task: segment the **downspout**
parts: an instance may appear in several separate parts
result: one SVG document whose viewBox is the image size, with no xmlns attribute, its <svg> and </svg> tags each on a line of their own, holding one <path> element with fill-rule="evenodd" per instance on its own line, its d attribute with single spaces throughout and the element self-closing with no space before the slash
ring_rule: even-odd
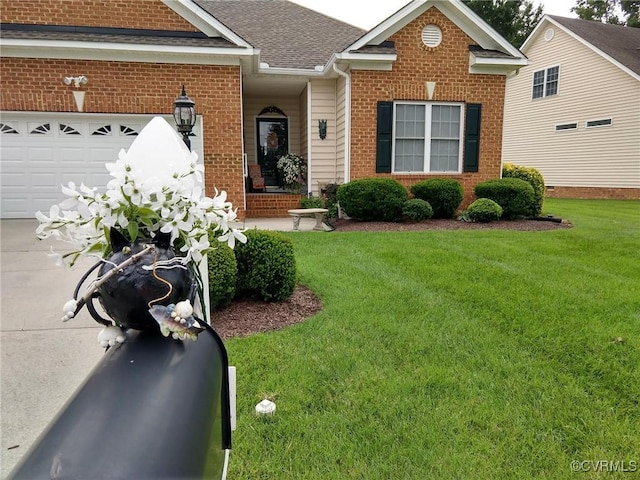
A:
<svg viewBox="0 0 640 480">
<path fill-rule="evenodd" d="M 351 103 L 351 88 L 350 75 L 339 69 L 335 63 L 333 63 L 333 68 L 336 73 L 346 79 L 345 90 L 345 132 L 344 175 L 344 183 L 350 182 L 350 125 Z"/>
<path fill-rule="evenodd" d="M 311 91 L 312 85 L 311 80 L 308 80 L 307 87 L 307 99 L 306 97 L 307 105 L 307 194 L 310 194 L 312 191 L 312 95 Z"/>
<path fill-rule="evenodd" d="M 240 87 L 239 91 L 240 95 L 240 110 L 241 132 L 242 171 L 242 177 L 243 205 L 244 215 L 245 221 L 247 216 L 247 196 L 246 187 L 247 183 L 246 174 L 247 174 L 246 170 L 247 168 L 245 164 L 245 140 L 244 119 L 243 96 L 243 67 L 240 63 L 240 69 L 239 73 L 240 77 Z"/>
</svg>

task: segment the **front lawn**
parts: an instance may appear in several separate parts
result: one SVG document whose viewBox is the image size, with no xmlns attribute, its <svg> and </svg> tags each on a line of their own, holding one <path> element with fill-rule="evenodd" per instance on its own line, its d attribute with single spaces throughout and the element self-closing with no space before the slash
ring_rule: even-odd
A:
<svg viewBox="0 0 640 480">
<path fill-rule="evenodd" d="M 640 471 L 640 201 L 546 200 L 544 212 L 570 219 L 575 228 L 536 232 L 476 230 L 453 231 L 292 233 L 301 281 L 322 298 L 325 310 L 301 324 L 280 331 L 226 341 L 231 363 L 238 368 L 238 429 L 234 435 L 228 479 L 410 479 L 593 478 L 603 473 L 576 474 L 571 469 L 571 461 L 619 461 Z M 257 418 L 253 406 L 265 397 L 274 400 L 278 408 L 273 418 Z M 629 473 L 615 473 L 610 478 L 628 478 Z"/>
</svg>

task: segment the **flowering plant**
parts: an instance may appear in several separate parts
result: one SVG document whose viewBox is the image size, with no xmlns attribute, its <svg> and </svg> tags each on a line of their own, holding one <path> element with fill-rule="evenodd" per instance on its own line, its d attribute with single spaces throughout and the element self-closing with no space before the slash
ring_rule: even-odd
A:
<svg viewBox="0 0 640 480">
<path fill-rule="evenodd" d="M 305 181 L 304 177 L 306 173 L 306 161 L 300 156 L 295 154 L 289 153 L 279 158 L 277 162 L 277 167 L 281 175 L 284 185 L 290 188 L 299 188 Z"/>
<path fill-rule="evenodd" d="M 189 151 L 182 145 L 178 151 L 164 152 L 173 159 L 164 161 L 164 168 L 139 159 L 139 150 L 134 149 L 135 141 L 128 153 L 121 149 L 116 163 L 107 163 L 106 167 L 112 178 L 107 184 L 106 191 L 102 192 L 82 184 L 78 187 L 71 181 L 61 190 L 68 198 L 59 204 L 52 206 L 48 216 L 38 211 L 36 216 L 40 223 L 35 234 L 41 239 L 52 237 L 74 245 L 76 249 L 63 255 L 52 251 L 51 255 L 59 265 L 72 265 L 81 255 L 106 257 L 110 252 L 109 231 L 111 227 L 118 229 L 132 243 L 138 240 L 149 240 L 158 232 L 171 233 L 171 242 L 177 253 L 183 256 L 182 262 L 186 265 L 191 261 L 199 262 L 210 247 L 208 233 L 212 230 L 218 233 L 218 240 L 227 242 L 232 248 L 236 240 L 247 242 L 242 232 L 228 225 L 236 219 L 236 211 L 226 199 L 226 193 L 217 191 L 213 198 L 203 196 L 201 187 L 203 166 L 197 163 L 197 154 Z M 163 119 L 158 118 L 164 125 L 156 123 L 161 128 L 170 128 Z M 147 145 L 157 141 L 147 136 Z M 142 145 L 144 130 L 137 139 Z"/>
</svg>

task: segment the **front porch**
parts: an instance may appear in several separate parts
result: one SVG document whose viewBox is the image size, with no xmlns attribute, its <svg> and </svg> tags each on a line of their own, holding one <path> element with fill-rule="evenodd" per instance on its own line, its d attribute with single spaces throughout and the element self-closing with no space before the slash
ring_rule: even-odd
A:
<svg viewBox="0 0 640 480">
<path fill-rule="evenodd" d="M 296 209 L 300 207 L 301 194 L 283 193 L 273 192 L 275 193 L 247 193 L 246 198 L 246 218 L 268 218 L 289 217 L 288 210 L 292 209 Z"/>
</svg>

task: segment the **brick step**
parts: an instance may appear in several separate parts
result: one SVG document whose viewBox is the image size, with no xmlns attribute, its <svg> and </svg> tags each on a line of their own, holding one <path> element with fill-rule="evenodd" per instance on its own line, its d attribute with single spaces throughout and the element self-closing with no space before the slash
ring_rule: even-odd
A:
<svg viewBox="0 0 640 480">
<path fill-rule="evenodd" d="M 246 214 L 246 218 L 268 218 L 289 217 L 288 210 L 292 209 L 296 209 L 300 207 L 301 194 L 273 193 L 266 194 L 254 193 L 249 193 L 246 198 L 247 202 Z"/>
</svg>

